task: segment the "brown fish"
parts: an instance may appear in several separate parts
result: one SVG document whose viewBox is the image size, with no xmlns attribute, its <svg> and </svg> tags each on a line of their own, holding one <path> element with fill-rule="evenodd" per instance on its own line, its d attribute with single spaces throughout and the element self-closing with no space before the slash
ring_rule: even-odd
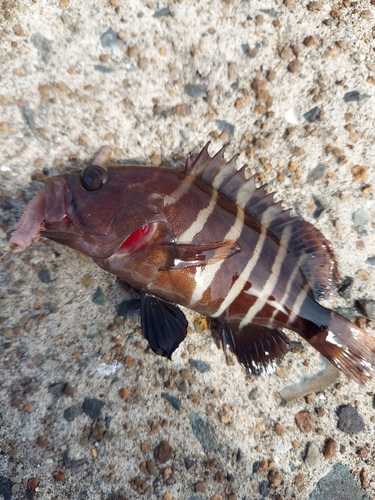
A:
<svg viewBox="0 0 375 500">
<path fill-rule="evenodd" d="M 69 173 L 47 179 L 44 189 L 31 201 L 9 243 L 13 251 L 23 251 L 41 235 L 75 249 L 91 257 L 102 268 L 125 280 L 141 292 L 141 320 L 143 334 L 155 352 L 170 357 L 186 335 L 187 321 L 176 303 L 192 309 L 208 317 L 214 334 L 237 355 L 238 360 L 252 373 L 271 372 L 289 348 L 289 341 L 279 327 L 286 327 L 297 332 L 340 370 L 361 384 L 375 376 L 375 339 L 342 316 L 319 305 L 316 301 L 332 288 L 337 275 L 335 258 L 329 244 L 322 234 L 308 222 L 292 217 L 262 187 L 256 188 L 256 176 L 246 180 L 246 168 L 236 169 L 236 156 L 227 163 L 224 158 L 224 148 L 211 158 L 207 145 L 195 159 L 188 158 L 184 170 L 138 166 L 108 165 L 109 149 L 103 148 L 92 164 L 81 172 Z"/>
</svg>

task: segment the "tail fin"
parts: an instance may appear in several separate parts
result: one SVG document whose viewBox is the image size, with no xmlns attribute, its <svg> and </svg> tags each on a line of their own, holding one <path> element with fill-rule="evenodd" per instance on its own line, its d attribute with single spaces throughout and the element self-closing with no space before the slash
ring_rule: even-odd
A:
<svg viewBox="0 0 375 500">
<path fill-rule="evenodd" d="M 341 371 L 361 385 L 363 385 L 370 380 L 375 379 L 375 339 L 369 335 L 364 331 L 339 314 L 331 312 L 331 318 L 329 326 L 320 332 L 308 339 L 309 343 L 331 362 Z"/>
</svg>

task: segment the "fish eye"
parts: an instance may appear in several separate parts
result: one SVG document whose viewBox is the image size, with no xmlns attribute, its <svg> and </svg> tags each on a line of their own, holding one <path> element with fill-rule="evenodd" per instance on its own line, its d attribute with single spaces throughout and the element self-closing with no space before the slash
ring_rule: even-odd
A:
<svg viewBox="0 0 375 500">
<path fill-rule="evenodd" d="M 84 169 L 81 175 L 81 184 L 83 188 L 89 191 L 95 191 L 101 189 L 106 182 L 108 177 L 106 171 L 102 167 L 95 165 L 90 165 Z"/>
</svg>

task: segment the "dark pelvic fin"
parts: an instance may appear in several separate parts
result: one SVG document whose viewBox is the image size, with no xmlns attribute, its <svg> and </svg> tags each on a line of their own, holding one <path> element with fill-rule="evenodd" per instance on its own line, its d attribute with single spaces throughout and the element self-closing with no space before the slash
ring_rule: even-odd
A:
<svg viewBox="0 0 375 500">
<path fill-rule="evenodd" d="M 280 202 L 275 203 L 273 199 L 274 193 L 267 194 L 264 186 L 256 187 L 257 176 L 246 179 L 246 165 L 237 171 L 236 165 L 237 155 L 228 162 L 224 159 L 225 145 L 212 159 L 208 153 L 209 142 L 193 161 L 189 158 L 184 171 L 192 173 L 199 179 L 207 183 L 225 195 L 241 207 L 261 224 L 267 225 L 268 230 L 280 240 L 286 227 L 290 227 L 291 235 L 288 245 L 288 250 L 300 268 L 310 286 L 315 298 L 321 298 L 327 290 L 333 289 L 333 282 L 339 282 L 339 277 L 334 254 L 329 244 L 320 231 L 309 223 L 296 217 L 291 217 L 290 210 L 283 210 Z"/>
<path fill-rule="evenodd" d="M 179 307 L 156 296 L 143 292 L 141 295 L 141 319 L 142 331 L 144 338 L 148 340 L 150 346 L 154 352 L 170 359 L 173 353 L 186 336 L 188 323 L 183 313 Z"/>
<path fill-rule="evenodd" d="M 203 266 L 208 264 L 212 264 L 225 259 L 241 251 L 240 245 L 236 242 L 232 240 L 227 240 L 223 241 L 204 244 L 182 244 L 168 243 L 163 245 L 163 247 L 167 252 L 168 257 L 166 265 L 162 268 L 163 270 L 174 269 L 179 269 L 189 267 Z"/>
<path fill-rule="evenodd" d="M 329 326 L 318 333 L 310 337 L 306 336 L 306 340 L 325 357 L 337 368 L 351 378 L 361 385 L 363 385 L 367 382 L 375 379 L 375 339 L 369 335 L 364 331 L 339 314 L 331 312 L 331 318 Z"/>
<path fill-rule="evenodd" d="M 215 320 L 211 320 L 211 326 L 213 334 L 222 342 L 224 350 L 229 347 L 236 356 L 239 362 L 250 372 L 257 375 L 264 373 L 270 374 L 273 373 L 284 356 L 289 350 L 289 341 L 281 330 L 260 325 L 250 324 L 240 329 L 236 325 L 232 325 Z"/>
</svg>

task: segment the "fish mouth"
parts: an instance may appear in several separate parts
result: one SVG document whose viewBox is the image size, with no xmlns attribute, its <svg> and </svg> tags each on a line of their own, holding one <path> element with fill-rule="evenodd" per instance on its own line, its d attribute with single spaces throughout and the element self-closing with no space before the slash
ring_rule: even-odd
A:
<svg viewBox="0 0 375 500">
<path fill-rule="evenodd" d="M 69 190 L 67 184 L 63 179 L 51 178 L 46 181 L 45 188 L 36 195 L 27 206 L 16 229 L 9 240 L 9 249 L 14 253 L 18 253 L 23 251 L 35 242 L 43 232 L 43 236 L 50 237 L 56 232 L 60 232 L 62 229 L 67 230 L 69 223 L 69 218 L 67 208 L 67 197 Z"/>
</svg>

